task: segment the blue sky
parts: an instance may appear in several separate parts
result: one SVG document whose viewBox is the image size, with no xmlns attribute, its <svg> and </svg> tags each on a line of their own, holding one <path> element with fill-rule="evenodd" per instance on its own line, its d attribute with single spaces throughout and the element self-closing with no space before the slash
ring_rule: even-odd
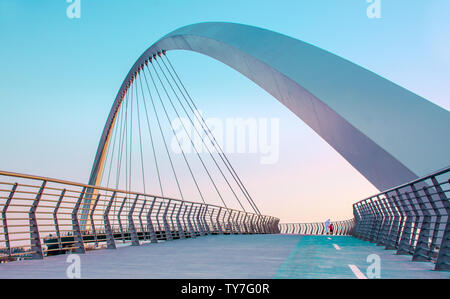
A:
<svg viewBox="0 0 450 299">
<path fill-rule="evenodd" d="M 450 109 L 450 2 L 446 0 L 382 0 L 382 19 L 369 19 L 366 14 L 368 3 L 364 0 L 309 0 L 279 1 L 253 0 L 237 1 L 151 0 L 147 1 L 81 0 L 81 19 L 69 19 L 66 15 L 66 0 L 19 1 L 0 0 L 0 137 L 2 141 L 0 152 L 0 169 L 68 179 L 83 182 L 87 181 L 99 138 L 113 99 L 126 73 L 141 53 L 160 37 L 181 26 L 204 21 L 225 21 L 249 24 L 273 30 L 313 44 L 363 66 L 445 108 Z M 190 90 L 208 116 L 227 117 L 280 117 L 280 163 L 270 166 L 259 165 L 255 157 L 231 156 L 263 212 L 279 216 L 288 221 L 309 221 L 332 217 L 344 219 L 351 216 L 351 204 L 376 191 L 364 178 L 288 110 L 241 75 L 208 57 L 186 52 L 172 52 L 170 56 Z M 288 179 L 278 180 L 276 173 L 290 174 Z M 267 189 L 260 189 L 260 181 L 269 181 Z M 328 188 L 317 188 L 319 182 Z"/>
</svg>

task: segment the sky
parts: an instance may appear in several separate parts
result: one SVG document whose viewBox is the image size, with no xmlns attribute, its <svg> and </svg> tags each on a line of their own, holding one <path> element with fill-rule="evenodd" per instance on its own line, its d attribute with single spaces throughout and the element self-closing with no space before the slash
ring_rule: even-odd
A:
<svg viewBox="0 0 450 299">
<path fill-rule="evenodd" d="M 367 18 L 367 0 L 298 0 L 288 1 L 246 0 L 210 1 L 196 0 L 129 0 L 80 0 L 81 17 L 69 19 L 65 11 L 70 4 L 63 0 L 22 1 L 18 0 L 0 0 L 0 140 L 0 170 L 40 175 L 87 183 L 99 139 L 112 103 L 123 79 L 137 58 L 153 43 L 165 34 L 182 26 L 205 21 L 220 21 L 242 23 L 265 28 L 296 38 L 332 52 L 380 75 L 445 108 L 450 110 L 450 2 L 446 0 L 381 0 L 381 18 Z M 206 116 L 223 119 L 242 117 L 279 119 L 279 161 L 274 164 L 260 164 L 260 156 L 252 154 L 231 154 L 230 158 L 262 213 L 280 217 L 283 222 L 304 222 L 347 219 L 352 217 L 352 204 L 378 192 L 372 185 L 324 141 L 285 107 L 242 75 L 211 58 L 185 51 L 170 52 L 170 58 L 191 93 Z"/>
</svg>

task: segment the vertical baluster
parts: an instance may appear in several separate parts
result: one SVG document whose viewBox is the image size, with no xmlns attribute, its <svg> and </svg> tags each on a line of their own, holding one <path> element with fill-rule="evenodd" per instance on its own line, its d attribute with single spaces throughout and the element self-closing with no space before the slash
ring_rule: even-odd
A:
<svg viewBox="0 0 450 299">
<path fill-rule="evenodd" d="M 10 205 L 15 193 L 19 183 L 15 183 L 12 188 L 2 210 L 2 220 L 4 233 L 5 243 L 7 251 L 8 256 L 11 256 L 12 252 L 10 240 L 9 235 L 9 231 L 7 219 L 7 212 L 8 208 Z"/>
<path fill-rule="evenodd" d="M 166 204 L 165 203 L 165 208 L 163 214 L 163 222 L 165 234 L 166 240 L 173 240 L 171 231 L 169 227 L 169 225 L 167 219 L 167 215 L 170 205 L 171 201 L 169 198 Z"/>
<path fill-rule="evenodd" d="M 144 196 L 144 200 L 139 211 L 139 216 L 138 216 L 140 224 L 140 228 L 142 235 L 143 240 L 148 240 L 148 236 L 146 230 L 144 226 L 142 217 L 144 210 L 145 207 L 147 202 L 147 200 Z"/>
<path fill-rule="evenodd" d="M 156 234 L 152 219 L 152 214 L 156 201 L 156 197 L 153 197 L 153 198 L 146 216 L 147 224 L 147 228 L 150 235 L 150 239 L 151 243 L 158 243 L 157 235 Z"/>
<path fill-rule="evenodd" d="M 67 189 L 63 189 L 59 197 L 54 210 L 53 212 L 53 216 L 56 234 L 58 245 L 58 249 L 61 251 L 63 248 L 62 244 L 61 235 L 59 227 L 58 216 L 58 211 L 60 207 L 62 201 L 64 197 L 66 190 Z"/>
<path fill-rule="evenodd" d="M 442 239 L 440 246 L 438 257 L 436 263 L 435 270 L 450 271 L 450 205 L 449 200 L 446 195 L 441 186 L 435 177 L 432 177 L 432 181 L 434 186 L 438 193 L 444 209 L 445 209 L 447 220 L 444 229 Z M 447 182 L 447 191 L 450 184 L 450 179 Z"/>
<path fill-rule="evenodd" d="M 179 235 L 176 230 L 174 222 L 174 217 L 175 211 L 177 207 L 177 203 L 175 202 L 173 205 L 173 206 L 170 217 L 171 229 L 170 227 L 171 234 L 173 238 L 179 237 Z"/>
<path fill-rule="evenodd" d="M 30 208 L 29 213 L 30 236 L 31 244 L 31 250 L 32 252 L 31 257 L 34 259 L 43 259 L 44 255 L 42 247 L 36 215 L 36 211 L 38 207 L 43 192 L 46 185 L 46 181 L 44 180 Z"/>
<path fill-rule="evenodd" d="M 399 189 L 396 189 L 396 194 L 399 200 L 399 203 L 402 207 L 405 219 L 403 229 L 399 243 L 398 249 L 396 255 L 405 255 L 410 253 L 410 246 L 412 238 L 413 228 L 413 222 L 416 216 L 412 208 L 410 203 L 404 198 Z"/>
<path fill-rule="evenodd" d="M 419 238 L 413 255 L 413 261 L 427 261 L 431 260 L 429 255 L 430 253 L 429 241 L 432 236 L 432 215 L 428 201 L 423 197 L 422 197 L 414 184 L 410 184 L 411 188 L 413 192 L 414 198 L 418 201 L 420 209 L 423 214 L 423 219 L 420 228 Z"/>
<path fill-rule="evenodd" d="M 89 215 L 91 223 L 92 231 L 94 238 L 95 246 L 98 247 L 98 242 L 97 233 L 94 220 L 94 213 L 98 203 L 100 197 L 100 193 L 98 193 L 95 200 L 92 208 Z"/>
<path fill-rule="evenodd" d="M 121 235 L 122 243 L 126 242 L 125 241 L 125 237 L 123 228 L 121 218 L 121 214 L 125 205 L 127 199 L 126 195 L 123 199 L 123 200 L 119 209 L 117 217 L 118 217 L 118 222 Z"/>
<path fill-rule="evenodd" d="M 203 221 L 206 232 L 206 234 L 210 235 L 212 234 L 208 224 L 207 221 L 208 205 L 205 205 L 203 215 Z"/>
<path fill-rule="evenodd" d="M 217 222 L 218 233 L 221 234 L 223 234 L 222 224 L 221 226 L 220 221 L 220 216 L 222 211 L 222 207 L 220 207 L 218 212 L 216 220 Z"/>
<path fill-rule="evenodd" d="M 116 191 L 114 191 L 108 202 L 107 206 L 103 215 L 104 219 L 105 231 L 106 235 L 107 247 L 109 249 L 116 249 L 116 246 L 112 228 L 110 222 L 109 217 L 109 213 L 111 209 L 112 205 L 115 200 L 116 195 Z"/>
<path fill-rule="evenodd" d="M 181 203 L 177 212 L 176 219 L 176 221 L 178 229 L 178 234 L 180 238 L 181 239 L 187 238 L 186 237 L 184 231 L 184 229 L 181 224 L 180 218 L 181 210 L 183 209 L 184 203 L 182 200 Z"/>
<path fill-rule="evenodd" d="M 191 239 L 192 238 L 196 238 L 197 235 L 195 230 L 194 229 L 193 224 L 192 226 L 191 218 L 193 206 L 193 204 L 190 204 L 190 208 L 188 214 L 187 221 L 188 219 L 188 224 L 190 232 Z"/>
<path fill-rule="evenodd" d="M 132 246 L 140 246 L 139 238 L 137 233 L 136 228 L 134 221 L 134 212 L 137 202 L 139 198 L 139 195 L 136 195 L 135 199 L 132 204 L 131 208 L 128 215 L 128 219 L 129 229 L 128 227 L 131 236 L 130 237 L 132 242 Z"/>
<path fill-rule="evenodd" d="M 425 192 L 426 197 L 431 205 L 435 215 L 434 228 L 433 226 L 429 255 L 431 259 L 434 252 L 434 249 L 437 248 L 438 239 L 441 238 L 439 230 L 441 225 L 442 219 L 442 215 L 440 211 L 440 209 L 437 205 L 435 201 L 437 201 L 438 192 L 436 189 L 436 194 L 431 195 L 429 191 L 429 187 L 424 186 L 423 188 L 424 194 Z M 434 246 L 435 248 L 432 247 Z"/>
</svg>

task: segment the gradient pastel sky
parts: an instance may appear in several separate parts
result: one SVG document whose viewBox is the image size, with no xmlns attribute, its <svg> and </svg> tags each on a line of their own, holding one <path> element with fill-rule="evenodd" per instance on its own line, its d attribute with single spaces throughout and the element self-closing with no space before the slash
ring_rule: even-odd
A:
<svg viewBox="0 0 450 299">
<path fill-rule="evenodd" d="M 368 3 L 364 0 L 269 0 L 139 0 L 81 0 L 81 19 L 69 19 L 66 15 L 66 0 L 42 0 L 38 1 L 0 0 L 0 166 L 1 170 L 34 174 L 82 182 L 87 182 L 97 145 L 112 102 L 121 83 L 129 69 L 142 52 L 160 37 L 181 26 L 206 21 L 226 21 L 259 26 L 291 36 L 332 52 L 364 67 L 447 109 L 450 105 L 450 0 L 382 0 L 382 19 L 369 19 L 366 14 Z M 230 158 L 262 212 L 281 218 L 282 222 L 338 220 L 352 217 L 352 204 L 376 192 L 375 188 L 325 142 L 282 105 L 239 73 L 212 59 L 195 53 L 174 50 L 169 56 L 207 117 L 275 117 L 280 119 L 280 158 L 278 164 L 260 165 L 259 156 L 232 154 Z"/>
</svg>

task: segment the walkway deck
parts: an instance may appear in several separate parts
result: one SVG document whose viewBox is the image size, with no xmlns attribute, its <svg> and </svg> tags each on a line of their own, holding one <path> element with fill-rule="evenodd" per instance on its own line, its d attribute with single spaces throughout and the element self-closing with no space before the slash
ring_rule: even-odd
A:
<svg viewBox="0 0 450 299">
<path fill-rule="evenodd" d="M 357 278 L 348 265 L 355 265 L 365 276 L 368 265 L 365 258 L 370 254 L 375 253 L 381 257 L 381 278 L 450 278 L 450 272 L 440 272 L 432 271 L 433 265 L 429 263 L 412 263 L 409 256 L 397 256 L 390 251 L 351 237 L 333 236 L 329 238 L 324 236 L 273 235 L 229 235 L 225 236 L 209 236 L 193 239 L 179 240 L 157 244 L 146 244 L 139 247 L 123 247 L 116 250 L 103 250 L 91 251 L 81 256 L 81 278 L 88 278 L 253 278 L 257 279 L 272 278 Z M 67 256 L 61 255 L 47 258 L 43 260 L 30 260 L 0 264 L 0 278 L 66 278 L 66 270 L 69 265 L 66 261 Z"/>
</svg>

